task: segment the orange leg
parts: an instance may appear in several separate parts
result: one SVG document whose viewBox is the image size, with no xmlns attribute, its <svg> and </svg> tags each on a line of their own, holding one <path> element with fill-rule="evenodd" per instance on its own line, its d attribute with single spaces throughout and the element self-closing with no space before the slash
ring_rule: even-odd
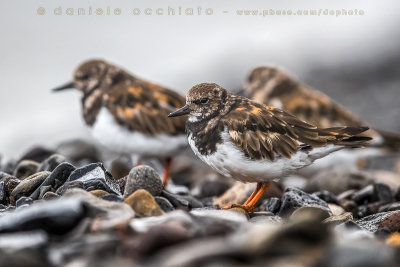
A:
<svg viewBox="0 0 400 267">
<path fill-rule="evenodd" d="M 235 207 L 243 208 L 244 209 L 248 212 L 253 212 L 255 206 L 258 201 L 267 190 L 269 187 L 271 183 L 269 182 L 265 182 L 267 183 L 258 183 L 256 188 L 254 192 L 253 193 L 244 204 L 233 204 L 229 207 L 225 207 L 222 209 L 227 209 Z"/>
<path fill-rule="evenodd" d="M 166 188 L 168 184 L 170 173 L 172 161 L 172 159 L 173 158 L 169 157 L 166 159 L 165 166 L 163 176 L 163 184 L 164 188 Z"/>
</svg>

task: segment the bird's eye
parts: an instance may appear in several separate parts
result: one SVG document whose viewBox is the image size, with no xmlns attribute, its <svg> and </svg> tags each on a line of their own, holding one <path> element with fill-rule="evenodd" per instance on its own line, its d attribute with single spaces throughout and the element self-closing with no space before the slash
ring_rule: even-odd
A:
<svg viewBox="0 0 400 267">
<path fill-rule="evenodd" d="M 200 101 L 202 104 L 207 103 L 209 99 L 207 98 L 202 98 Z"/>
</svg>

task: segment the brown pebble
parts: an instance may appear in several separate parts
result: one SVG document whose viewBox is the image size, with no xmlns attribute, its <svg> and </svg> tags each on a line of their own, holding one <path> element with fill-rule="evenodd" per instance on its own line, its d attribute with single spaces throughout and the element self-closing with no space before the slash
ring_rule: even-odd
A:
<svg viewBox="0 0 400 267">
<path fill-rule="evenodd" d="M 137 190 L 126 198 L 124 202 L 130 206 L 135 212 L 137 214 L 143 217 L 158 216 L 164 214 L 162 210 L 156 202 L 153 196 L 147 191 L 143 189 L 138 189 L 140 190 Z"/>
</svg>

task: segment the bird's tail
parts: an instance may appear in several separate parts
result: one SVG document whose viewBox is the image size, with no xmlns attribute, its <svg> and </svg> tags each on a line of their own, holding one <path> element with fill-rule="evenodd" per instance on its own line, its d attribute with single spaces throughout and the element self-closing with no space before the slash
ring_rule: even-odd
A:
<svg viewBox="0 0 400 267">
<path fill-rule="evenodd" d="M 372 140 L 372 138 L 365 136 L 358 135 L 362 133 L 369 129 L 369 127 L 350 127 L 344 126 L 346 127 L 339 127 L 327 128 L 319 129 L 319 136 L 326 137 L 327 143 L 331 143 L 337 145 L 342 145 L 348 147 L 362 147 L 368 145 L 368 141 Z"/>
</svg>

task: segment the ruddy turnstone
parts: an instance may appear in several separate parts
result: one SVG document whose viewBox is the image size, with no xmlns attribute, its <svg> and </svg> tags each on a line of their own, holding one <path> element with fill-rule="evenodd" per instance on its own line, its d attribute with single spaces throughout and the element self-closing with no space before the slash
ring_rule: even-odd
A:
<svg viewBox="0 0 400 267">
<path fill-rule="evenodd" d="M 288 175 L 331 153 L 347 147 L 358 147 L 363 145 L 372 138 L 357 135 L 369 129 L 366 127 L 347 127 L 319 128 L 303 121 L 292 115 L 278 108 L 261 104 L 240 96 L 235 95 L 214 83 L 202 83 L 191 88 L 186 97 L 186 105 L 167 116 L 174 117 L 189 114 L 186 126 L 189 144 L 194 152 L 199 158 L 224 176 L 231 177 L 243 182 L 256 182 L 257 186 L 255 191 L 243 205 L 237 204 L 233 205 L 241 207 L 248 211 L 252 211 L 256 203 L 269 186 L 271 180 L 278 179 Z"/>
<path fill-rule="evenodd" d="M 353 126 L 369 125 L 358 117 L 323 93 L 308 86 L 300 82 L 290 75 L 279 68 L 264 66 L 253 70 L 248 77 L 246 85 L 244 89 L 245 96 L 257 102 L 278 107 L 307 122 L 319 127 L 332 127 L 344 125 Z M 400 135 L 375 129 L 370 129 L 361 135 L 368 136 L 372 136 L 374 140 L 372 145 L 392 150 L 400 150 Z"/>
<path fill-rule="evenodd" d="M 94 137 L 104 146 L 117 153 L 134 154 L 141 158 L 154 157 L 166 159 L 163 177 L 163 183 L 165 187 L 168 181 L 172 158 L 175 153 L 187 145 L 185 130 L 185 118 L 178 118 L 168 121 L 167 114 L 186 103 L 184 97 L 168 89 L 134 76 L 120 68 L 102 60 L 90 60 L 80 65 L 74 73 L 73 81 L 53 90 L 58 92 L 66 89 L 77 88 L 83 93 L 82 104 L 83 117 L 86 124 L 90 129 Z"/>
</svg>

